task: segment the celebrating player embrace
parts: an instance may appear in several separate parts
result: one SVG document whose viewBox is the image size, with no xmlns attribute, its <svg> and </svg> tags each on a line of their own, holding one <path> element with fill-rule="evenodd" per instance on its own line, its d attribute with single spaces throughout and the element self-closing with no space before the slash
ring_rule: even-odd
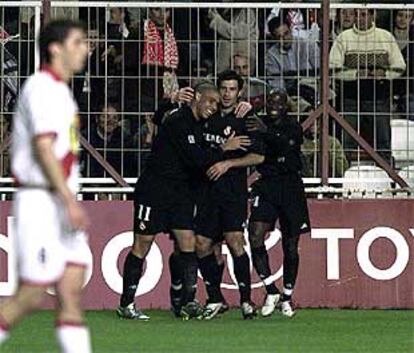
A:
<svg viewBox="0 0 414 353">
<path fill-rule="evenodd" d="M 220 99 L 217 88 L 213 84 L 206 82 L 202 82 L 194 88 L 194 98 L 189 106 L 184 106 L 171 114 L 170 118 L 162 125 L 153 145 L 151 156 L 146 169 L 137 182 L 135 190 L 134 240 L 132 249 L 125 260 L 123 278 L 123 291 L 117 313 L 120 317 L 132 319 L 145 320 L 150 319 L 134 306 L 134 297 L 142 272 L 144 260 L 157 234 L 163 232 L 171 232 L 176 240 L 180 251 L 183 287 L 181 298 L 181 308 L 180 315 L 185 319 L 201 316 L 203 311 L 198 302 L 194 300 L 196 289 L 198 263 L 195 250 L 194 220 L 195 198 L 191 188 L 192 182 L 199 180 L 201 174 L 205 173 L 207 169 L 217 162 L 223 160 L 226 151 L 237 150 L 251 143 L 245 135 L 235 137 L 233 133 L 226 142 L 220 145 L 216 149 L 204 147 L 203 131 L 205 122 L 217 111 Z"/>
</svg>

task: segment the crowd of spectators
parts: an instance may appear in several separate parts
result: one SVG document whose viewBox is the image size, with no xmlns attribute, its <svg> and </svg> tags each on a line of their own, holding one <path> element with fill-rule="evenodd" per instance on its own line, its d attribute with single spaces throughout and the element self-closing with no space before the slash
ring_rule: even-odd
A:
<svg viewBox="0 0 414 353">
<path fill-rule="evenodd" d="M 305 3 L 303 9 L 258 9 L 236 8 L 203 9 L 187 8 L 110 8 L 108 16 L 103 9 L 93 8 L 65 11 L 55 15 L 79 18 L 88 24 L 87 31 L 90 50 L 86 68 L 73 79 L 74 94 L 80 109 L 82 134 L 120 174 L 128 178 L 139 174 L 150 148 L 155 129 L 152 118 L 161 101 L 172 97 L 180 87 L 190 86 L 201 77 L 215 78 L 219 72 L 231 68 L 244 77 L 245 83 L 240 99 L 249 101 L 258 112 L 266 107 L 266 95 L 272 89 L 282 89 L 289 95 L 292 114 L 302 121 L 320 104 L 321 34 L 321 11 L 307 8 Z M 395 117 L 414 120 L 414 33 L 413 10 L 376 10 L 345 8 L 331 11 L 330 46 L 331 102 L 345 118 L 388 162 L 392 163 L 390 121 Z M 7 135 L 11 112 L 21 84 L 34 69 L 34 11 L 0 7 L 0 57 L 3 66 L 0 75 L 0 145 Z M 330 176 L 342 176 L 356 157 L 357 145 L 350 136 L 337 127 L 330 126 Z M 316 123 L 306 135 L 304 155 L 307 162 L 304 174 L 308 176 L 320 176 L 319 129 Z M 83 174 L 92 177 L 105 177 L 107 172 L 91 156 L 84 154 L 82 158 Z M 2 155 L 0 161 L 0 176 L 6 175 L 7 163 Z"/>
</svg>

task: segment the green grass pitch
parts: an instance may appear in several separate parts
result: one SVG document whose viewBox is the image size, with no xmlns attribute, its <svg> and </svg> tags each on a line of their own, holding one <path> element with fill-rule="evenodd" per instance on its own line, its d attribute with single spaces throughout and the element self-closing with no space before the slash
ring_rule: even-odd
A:
<svg viewBox="0 0 414 353">
<path fill-rule="evenodd" d="M 118 319 L 113 311 L 91 311 L 87 313 L 87 319 L 92 331 L 94 352 L 99 353 L 225 353 L 240 352 L 253 353 L 369 353 L 414 353 L 414 311 L 404 310 L 302 310 L 298 311 L 297 316 L 290 320 L 276 313 L 270 318 L 259 318 L 249 321 L 242 320 L 239 310 L 233 310 L 212 321 L 190 321 L 186 322 L 173 318 L 169 312 L 152 310 L 146 311 L 152 317 L 150 322 L 135 322 Z M 54 353 L 59 351 L 54 337 L 53 312 L 45 311 L 36 314 L 27 319 L 13 331 L 12 338 L 0 349 L 1 353 Z"/>
</svg>

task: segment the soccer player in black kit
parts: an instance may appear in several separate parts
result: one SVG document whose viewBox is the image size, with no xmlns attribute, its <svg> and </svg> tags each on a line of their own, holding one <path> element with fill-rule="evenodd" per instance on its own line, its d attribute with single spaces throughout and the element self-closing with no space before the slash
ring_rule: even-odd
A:
<svg viewBox="0 0 414 353">
<path fill-rule="evenodd" d="M 250 278 L 247 259 L 243 246 L 243 225 L 247 217 L 247 191 L 246 170 L 245 166 L 259 164 L 264 158 L 259 152 L 255 154 L 240 150 L 236 153 L 226 153 L 224 157 L 226 161 L 216 164 L 209 170 L 209 174 L 212 179 L 220 178 L 218 182 L 214 181 L 210 182 L 205 173 L 200 175 L 197 185 L 197 216 L 196 221 L 199 225 L 198 230 L 207 236 L 199 235 L 196 248 L 199 258 L 199 265 L 207 286 L 207 290 L 210 298 L 204 314 L 204 319 L 211 319 L 219 312 L 226 311 L 228 307 L 220 291 L 220 286 L 224 265 L 221 256 L 221 244 L 224 239 L 223 230 L 227 232 L 228 244 L 235 255 L 236 273 L 242 284 L 242 308 L 245 317 L 251 317 L 254 313 L 254 308 L 250 302 Z M 243 79 L 233 71 L 228 70 L 219 75 L 218 83 L 221 101 L 220 108 L 204 125 L 204 136 L 205 148 L 216 148 L 227 140 L 233 133 L 237 135 L 247 134 L 244 117 L 250 113 L 251 105 L 245 102 L 238 102 L 240 89 L 243 85 Z M 169 263 L 171 278 L 170 296 L 172 312 L 179 317 L 181 306 L 182 278 L 182 265 L 180 259 L 180 254 L 175 243 L 175 249 L 169 258 Z M 190 87 L 186 87 L 179 90 L 174 98 L 162 102 L 159 109 L 155 114 L 153 121 L 160 126 L 171 117 L 169 112 L 178 107 L 178 103 L 185 104 L 191 102 L 194 90 Z M 248 151 L 257 151 L 258 147 L 257 141 Z M 227 173 L 234 176 L 227 179 Z M 242 168 L 238 170 L 228 170 L 233 168 Z"/>
<path fill-rule="evenodd" d="M 247 217 L 248 192 L 247 187 L 247 167 L 261 163 L 264 159 L 263 144 L 246 131 L 246 118 L 237 118 L 235 112 L 239 95 L 244 83 L 242 78 L 235 72 L 231 70 L 226 70 L 218 75 L 217 85 L 220 93 L 221 101 L 220 109 L 206 124 L 204 135 L 205 141 L 212 149 L 224 143 L 233 132 L 236 136 L 249 134 L 252 144 L 244 150 L 226 152 L 224 161 L 219 162 L 210 168 L 207 173 L 211 181 L 204 182 L 204 191 L 197 207 L 196 228 L 197 239 L 196 250 L 199 261 L 200 270 L 205 282 L 208 295 L 208 303 L 205 308 L 204 319 L 211 319 L 217 315 L 223 307 L 224 299 L 220 290 L 221 272 L 214 253 L 214 244 L 225 240 L 233 259 L 235 276 L 240 290 L 240 304 L 243 318 L 249 319 L 255 316 L 255 308 L 251 301 L 250 261 L 244 247 L 244 239 L 243 232 Z"/>
<path fill-rule="evenodd" d="M 135 293 L 142 273 L 144 261 L 157 234 L 164 232 L 172 232 L 177 242 L 180 251 L 183 287 L 181 299 L 181 316 L 185 319 L 202 316 L 203 310 L 194 299 L 196 288 L 198 264 L 195 249 L 195 238 L 193 230 L 194 204 L 194 199 L 191 188 L 191 182 L 194 177 L 198 177 L 200 172 L 207 170 L 210 166 L 224 158 L 224 153 L 229 150 L 235 150 L 249 143 L 245 137 L 231 137 L 216 149 L 202 148 L 204 123 L 217 111 L 220 98 L 216 87 L 211 84 L 204 83 L 195 88 L 195 96 L 190 106 L 185 106 L 179 109 L 161 126 L 153 144 L 150 158 L 143 173 L 136 183 L 134 199 L 134 239 L 132 248 L 125 260 L 123 276 L 123 292 L 120 299 L 120 305 L 117 310 L 118 315 L 123 318 L 148 321 L 149 317 L 136 308 L 134 302 Z"/>
<path fill-rule="evenodd" d="M 254 268 L 265 285 L 267 293 L 266 299 L 261 311 L 262 316 L 270 316 L 280 301 L 281 312 L 284 316 L 291 317 L 296 313 L 291 304 L 291 299 L 297 275 L 299 262 L 298 246 L 300 235 L 310 230 L 310 225 L 307 205 L 301 173 L 302 161 L 300 148 L 303 141 L 302 127 L 294 118 L 287 116 L 287 95 L 282 91 L 273 91 L 268 94 L 266 108 L 267 114 L 262 120 L 258 118 L 249 119 L 247 123 L 248 129 L 260 133 L 265 143 L 265 161 L 256 168 L 261 176 L 252 186 L 253 201 L 249 221 L 249 239 L 251 247 Z M 283 292 L 281 293 L 270 278 L 271 275 L 268 256 L 264 241 L 266 234 L 274 229 L 276 220 L 279 220 L 280 228 L 282 235 L 282 245 L 284 257 L 283 264 Z"/>
</svg>

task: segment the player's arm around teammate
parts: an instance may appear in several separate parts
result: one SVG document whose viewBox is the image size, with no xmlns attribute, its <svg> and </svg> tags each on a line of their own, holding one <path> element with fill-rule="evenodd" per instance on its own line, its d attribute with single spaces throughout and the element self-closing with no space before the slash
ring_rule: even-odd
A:
<svg viewBox="0 0 414 353">
<path fill-rule="evenodd" d="M 197 278 L 197 260 L 195 254 L 195 239 L 193 229 L 194 203 L 190 185 L 193 178 L 206 170 L 213 163 L 222 159 L 225 151 L 237 149 L 249 143 L 245 136 L 232 137 L 217 150 L 203 148 L 202 131 L 203 125 L 217 109 L 219 99 L 216 87 L 210 83 L 195 88 L 195 94 L 190 106 L 184 106 L 173 113 L 161 127 L 152 148 L 151 159 L 146 169 L 137 182 L 135 197 L 135 209 L 134 240 L 132 248 L 125 262 L 123 292 L 117 314 L 124 318 L 133 319 L 149 319 L 134 308 L 134 296 L 142 273 L 143 263 L 157 234 L 164 232 L 172 232 L 177 242 L 180 253 L 183 272 L 183 289 L 181 297 L 182 308 L 180 312 L 183 318 L 197 317 L 199 312 L 199 306 L 194 300 Z"/>
<path fill-rule="evenodd" d="M 251 141 L 250 145 L 233 153 L 226 154 L 225 160 L 217 163 L 208 169 L 207 174 L 211 181 L 206 185 L 207 192 L 199 207 L 196 219 L 197 229 L 197 239 L 196 248 L 202 274 L 205 281 L 208 297 L 204 318 L 213 319 L 222 310 L 224 299 L 220 291 L 221 273 L 220 265 L 213 253 L 216 243 L 220 244 L 224 238 L 233 258 L 236 279 L 239 286 L 241 311 L 244 318 L 251 318 L 255 316 L 255 309 L 251 302 L 250 276 L 249 259 L 244 247 L 243 225 L 247 217 L 247 166 L 256 165 L 263 161 L 262 150 L 246 128 L 244 119 L 238 119 L 237 114 L 245 115 L 251 108 L 250 104 L 238 103 L 239 95 L 244 83 L 242 78 L 235 72 L 231 70 L 226 70 L 218 75 L 218 88 L 220 93 L 221 107 L 221 112 L 209 122 L 205 132 L 206 143 L 213 145 L 225 140 L 230 134 L 247 135 Z"/>
</svg>

